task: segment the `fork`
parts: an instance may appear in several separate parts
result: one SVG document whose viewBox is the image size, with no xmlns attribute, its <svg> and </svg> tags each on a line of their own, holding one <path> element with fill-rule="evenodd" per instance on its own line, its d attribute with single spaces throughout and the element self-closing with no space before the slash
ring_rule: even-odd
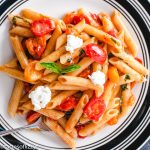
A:
<svg viewBox="0 0 150 150">
<path fill-rule="evenodd" d="M 26 129 L 31 129 L 36 128 L 40 129 L 44 131 L 49 131 L 50 130 L 43 122 L 41 118 L 39 118 L 36 122 L 32 124 L 26 125 L 25 126 L 14 129 L 7 130 L 3 131 L 0 132 L 0 137 L 3 136 L 13 133 L 14 133 L 21 130 Z"/>
</svg>

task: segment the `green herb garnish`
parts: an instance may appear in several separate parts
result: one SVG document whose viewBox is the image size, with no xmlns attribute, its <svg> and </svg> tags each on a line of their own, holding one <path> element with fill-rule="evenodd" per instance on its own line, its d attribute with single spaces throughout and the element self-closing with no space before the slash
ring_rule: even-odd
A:
<svg viewBox="0 0 150 150">
<path fill-rule="evenodd" d="M 125 80 L 130 80 L 130 76 L 127 74 L 126 73 L 125 78 L 124 80 L 127 81 Z"/>
<path fill-rule="evenodd" d="M 127 86 L 127 84 L 123 84 L 122 86 L 121 84 L 121 88 L 124 92 L 124 90 L 128 89 Z"/>
<path fill-rule="evenodd" d="M 115 43 L 117 43 L 117 41 L 113 38 L 111 37 L 110 39 Z"/>
<path fill-rule="evenodd" d="M 42 62 L 41 65 L 45 68 L 55 73 L 59 74 L 63 74 L 67 73 L 72 72 L 80 68 L 80 66 L 76 65 L 72 65 L 62 69 L 60 66 L 53 62 L 49 62 L 45 63 L 47 62 Z"/>
<path fill-rule="evenodd" d="M 72 62 L 72 58 L 68 58 L 70 59 L 67 59 L 67 62 L 71 63 Z"/>
</svg>

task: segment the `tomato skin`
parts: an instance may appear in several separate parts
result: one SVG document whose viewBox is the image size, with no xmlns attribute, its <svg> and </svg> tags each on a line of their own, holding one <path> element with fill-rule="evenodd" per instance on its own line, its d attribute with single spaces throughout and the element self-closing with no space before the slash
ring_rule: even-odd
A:
<svg viewBox="0 0 150 150">
<path fill-rule="evenodd" d="M 66 24 L 72 24 L 73 23 L 73 19 L 75 15 L 76 14 L 70 13 L 69 13 L 65 15 L 63 19 L 63 20 L 65 23 Z"/>
<path fill-rule="evenodd" d="M 143 64 L 143 62 L 140 58 L 136 57 L 135 56 L 135 61 L 136 59 L 139 63 Z"/>
<path fill-rule="evenodd" d="M 116 38 L 117 38 L 117 37 L 116 33 L 114 29 L 111 30 L 107 32 L 107 33 L 112 36 Z"/>
<path fill-rule="evenodd" d="M 35 66 L 38 61 L 32 61 L 32 63 L 31 61 L 25 69 L 24 72 L 24 76 L 27 81 L 32 82 L 33 82 L 41 78 L 43 73 L 41 72 L 43 71 L 39 71 L 35 70 Z"/>
<path fill-rule="evenodd" d="M 32 33 L 36 36 L 41 36 L 45 35 L 49 33 L 55 29 L 55 22 L 52 20 L 44 18 L 45 19 L 37 20 L 33 21 L 31 25 L 31 29 Z"/>
<path fill-rule="evenodd" d="M 83 111 L 86 116 L 90 119 L 95 121 L 99 121 L 98 120 L 103 113 L 104 113 L 106 106 L 103 99 L 101 97 L 97 98 L 95 97 L 93 98 L 88 102 L 84 108 L 84 110 Z"/>
<path fill-rule="evenodd" d="M 106 51 L 101 47 L 99 45 L 92 43 L 87 45 L 83 48 L 85 51 L 86 55 L 92 59 L 93 60 L 99 63 L 100 64 L 102 64 L 106 61 L 107 55 Z"/>
<path fill-rule="evenodd" d="M 77 101 L 75 97 L 73 96 L 69 96 L 71 97 L 66 98 L 63 103 L 58 106 L 57 107 L 58 110 L 64 111 L 68 111 L 75 108 L 77 104 Z"/>
<path fill-rule="evenodd" d="M 77 16 L 77 15 L 73 17 L 73 23 L 74 25 L 78 24 L 81 20 L 85 19 L 85 22 L 88 24 L 90 24 L 90 21 L 87 16 L 83 15 Z"/>
<path fill-rule="evenodd" d="M 41 114 L 37 112 L 31 111 L 27 114 L 27 115 L 26 119 L 29 124 L 32 124 L 33 123 L 40 118 Z"/>
<path fill-rule="evenodd" d="M 93 20 L 94 20 L 98 23 L 100 24 L 98 25 L 102 25 L 102 23 L 100 19 L 97 14 L 93 13 L 90 13 L 91 16 Z"/>
<path fill-rule="evenodd" d="M 76 128 L 78 136 L 78 138 L 82 138 L 83 139 L 87 137 L 88 136 L 80 136 L 79 133 L 81 129 L 85 127 L 85 125 L 78 125 L 74 128 Z"/>
</svg>

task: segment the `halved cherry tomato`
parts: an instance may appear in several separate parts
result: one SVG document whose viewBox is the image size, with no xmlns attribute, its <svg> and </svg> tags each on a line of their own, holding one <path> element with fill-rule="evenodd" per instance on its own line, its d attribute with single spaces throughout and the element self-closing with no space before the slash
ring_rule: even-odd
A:
<svg viewBox="0 0 150 150">
<path fill-rule="evenodd" d="M 47 37 L 43 36 L 42 37 L 30 38 L 25 41 L 26 48 L 27 48 L 29 53 L 36 59 L 40 58 L 44 51 L 46 46 L 46 38 Z"/>
<path fill-rule="evenodd" d="M 75 97 L 71 96 L 67 98 L 66 98 L 63 103 L 58 106 L 57 105 L 57 109 L 61 110 L 62 111 L 68 111 L 75 108 L 77 104 L 77 101 Z"/>
<path fill-rule="evenodd" d="M 92 59 L 93 60 L 99 63 L 99 64 L 103 64 L 105 61 L 107 57 L 107 53 L 106 52 L 103 48 L 96 44 L 92 43 L 87 45 L 84 47 L 84 48 L 86 55 Z"/>
<path fill-rule="evenodd" d="M 64 16 L 63 20 L 65 23 L 66 24 L 72 24 L 73 22 L 73 17 L 76 15 L 73 13 L 68 13 Z"/>
<path fill-rule="evenodd" d="M 88 102 L 84 108 L 83 113 L 84 111 L 84 113 L 89 119 L 93 120 L 98 121 L 98 120 L 103 113 L 104 113 L 106 106 L 103 99 L 100 97 L 97 98 L 95 97 L 93 98 Z"/>
<path fill-rule="evenodd" d="M 92 18 L 93 19 L 98 23 L 101 25 L 102 25 L 102 23 L 100 19 L 97 14 L 93 13 L 90 13 L 90 14 Z"/>
<path fill-rule="evenodd" d="M 111 30 L 107 32 L 107 33 L 112 36 L 116 38 L 117 38 L 117 37 L 116 33 L 114 29 Z"/>
<path fill-rule="evenodd" d="M 45 35 L 49 33 L 55 29 L 55 22 L 52 20 L 44 18 L 45 19 L 37 20 L 33 21 L 31 25 L 31 29 L 32 33 L 36 36 L 41 36 Z"/>
<path fill-rule="evenodd" d="M 27 81 L 32 82 L 37 80 L 41 78 L 43 73 L 44 72 L 35 70 L 35 66 L 38 61 L 32 61 L 32 63 L 31 61 L 25 69 L 24 72 L 24 76 Z"/>
<path fill-rule="evenodd" d="M 85 22 L 88 24 L 90 24 L 90 21 L 87 16 L 83 15 L 77 16 L 77 15 L 73 17 L 73 23 L 74 25 L 78 24 L 81 20 L 85 19 Z"/>
<path fill-rule="evenodd" d="M 32 124 L 33 123 L 40 118 L 41 114 L 37 112 L 31 111 L 27 114 L 27 115 L 26 119 L 29 124 Z"/>
<path fill-rule="evenodd" d="M 136 59 L 139 63 L 143 64 L 143 62 L 140 58 L 136 57 L 135 56 L 135 61 Z"/>
<path fill-rule="evenodd" d="M 87 137 L 85 136 L 80 136 L 79 133 L 80 130 L 86 126 L 84 125 L 78 125 L 74 128 L 76 128 L 78 136 L 78 138 L 82 138 L 82 139 Z"/>
<path fill-rule="evenodd" d="M 85 78 L 89 77 L 87 76 L 91 74 L 91 70 L 89 66 L 88 68 L 87 68 L 80 73 L 79 76 L 80 77 Z"/>
</svg>

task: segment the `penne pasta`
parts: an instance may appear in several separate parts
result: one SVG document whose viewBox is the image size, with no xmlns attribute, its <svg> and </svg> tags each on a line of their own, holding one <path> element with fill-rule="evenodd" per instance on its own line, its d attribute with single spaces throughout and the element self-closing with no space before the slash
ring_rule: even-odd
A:
<svg viewBox="0 0 150 150">
<path fill-rule="evenodd" d="M 119 79 L 119 83 L 117 84 L 121 85 L 133 82 L 135 80 L 131 78 L 133 77 L 127 74 L 124 75 L 120 76 Z"/>
<path fill-rule="evenodd" d="M 119 31 L 123 30 L 125 35 L 125 42 L 132 55 L 135 57 L 137 55 L 138 49 L 136 44 L 130 34 L 128 30 L 125 26 L 118 11 L 115 11 L 113 15 L 112 16 L 112 20 L 114 24 Z"/>
<path fill-rule="evenodd" d="M 124 73 L 129 74 L 131 77 L 132 75 L 132 78 L 136 81 L 141 81 L 142 80 L 142 76 L 137 72 L 131 68 L 125 63 L 121 60 L 115 57 L 114 57 L 110 59 L 109 58 L 109 62 L 113 65 L 119 70 Z"/>
<path fill-rule="evenodd" d="M 57 79 L 59 75 L 54 73 L 50 73 L 52 74 L 49 74 L 45 76 L 40 79 L 41 81 L 46 83 L 50 83 L 56 80 L 57 80 Z"/>
<path fill-rule="evenodd" d="M 83 91 L 87 89 L 88 88 L 80 87 L 81 86 L 67 85 L 61 84 L 61 83 L 57 81 L 53 81 L 55 82 L 52 82 L 49 86 L 50 89 L 55 90 L 78 90 Z"/>
<path fill-rule="evenodd" d="M 8 112 L 11 117 L 15 117 L 19 103 L 21 96 L 23 92 L 24 84 L 22 81 L 18 80 L 16 80 L 13 91 L 12 92 L 11 99 L 9 101 L 8 108 Z"/>
<path fill-rule="evenodd" d="M 46 57 L 48 55 L 53 51 L 55 50 L 56 42 L 57 39 L 62 33 L 60 26 L 57 26 L 54 31 L 50 39 L 47 44 L 46 48 L 42 56 L 42 58 Z"/>
<path fill-rule="evenodd" d="M 146 68 L 132 56 L 124 52 L 120 53 L 113 52 L 113 56 L 114 54 L 115 56 L 120 58 L 132 68 L 139 73 L 143 75 L 148 75 L 149 73 L 148 69 Z"/>
<path fill-rule="evenodd" d="M 65 117 L 63 117 L 59 119 L 58 122 L 65 130 L 66 123 L 67 121 Z M 77 132 L 76 128 L 73 128 L 71 132 L 68 134 L 73 138 L 77 138 Z"/>
<path fill-rule="evenodd" d="M 12 45 L 14 51 L 17 57 L 18 61 L 19 61 L 22 68 L 25 69 L 27 67 L 28 63 L 28 59 L 24 51 L 18 36 L 10 36 L 10 38 Z"/>
<path fill-rule="evenodd" d="M 64 45 L 67 41 L 67 35 L 64 33 L 62 34 L 57 38 L 56 43 L 55 50 L 56 50 Z"/>
<path fill-rule="evenodd" d="M 9 63 L 7 63 L 3 65 L 9 68 L 13 68 L 16 69 L 18 67 L 17 62 L 18 62 L 17 58 L 13 58 L 13 59 L 8 62 Z"/>
<path fill-rule="evenodd" d="M 80 99 L 78 103 L 70 117 L 66 124 L 65 129 L 67 133 L 73 132 L 72 131 L 79 120 L 83 112 L 83 109 L 89 100 L 88 97 L 88 95 L 83 95 Z"/>
<path fill-rule="evenodd" d="M 72 137 L 67 133 L 66 132 L 58 123 L 58 122 L 48 118 L 45 118 L 44 121 L 45 124 L 53 131 L 59 136 L 61 137 L 64 142 L 68 144 L 70 148 L 75 148 L 76 144 L 76 143 Z"/>
<path fill-rule="evenodd" d="M 69 90 L 71 91 L 64 91 L 60 93 L 53 98 L 52 97 L 51 101 L 47 104 L 46 109 L 50 109 L 54 108 L 62 103 L 63 101 L 64 100 L 68 97 L 76 93 L 78 91 L 74 90 Z"/>
<path fill-rule="evenodd" d="M 15 27 L 9 31 L 10 34 L 19 36 L 24 37 L 33 37 L 34 36 L 30 30 L 30 29 L 23 27 L 17 26 Z"/>
<path fill-rule="evenodd" d="M 44 69 L 42 65 L 39 63 L 46 62 L 54 62 L 59 59 L 62 54 L 65 53 L 66 49 L 65 51 L 65 46 L 62 46 L 62 47 L 58 49 L 58 50 L 53 52 L 44 58 L 39 61 L 36 65 L 35 68 L 36 70 L 40 70 Z"/>
</svg>

